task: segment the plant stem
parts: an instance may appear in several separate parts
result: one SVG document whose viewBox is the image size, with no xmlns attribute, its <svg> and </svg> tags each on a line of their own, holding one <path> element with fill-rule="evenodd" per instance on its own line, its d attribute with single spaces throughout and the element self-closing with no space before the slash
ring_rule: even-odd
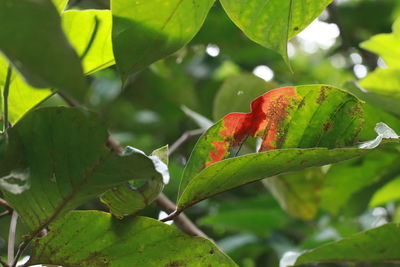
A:
<svg viewBox="0 0 400 267">
<path fill-rule="evenodd" d="M 187 131 L 184 133 L 170 146 L 169 151 L 169 155 L 170 155 L 176 151 L 179 147 L 191 137 L 198 135 L 201 135 L 204 131 L 204 129 L 195 129 L 197 130 L 193 130 Z"/>
<path fill-rule="evenodd" d="M 9 89 L 11 80 L 12 70 L 11 65 L 9 65 L 8 68 L 7 72 L 6 79 L 3 92 L 3 113 L 4 115 L 3 130 L 6 131 L 9 125 L 8 114 L 8 103 Z"/>
<path fill-rule="evenodd" d="M 14 258 L 14 251 L 15 243 L 16 231 L 18 216 L 17 212 L 14 210 L 12 214 L 9 230 L 8 243 L 8 254 L 7 252 L 8 260 L 9 264 L 11 264 L 15 261 L 13 260 L 18 260 L 18 257 Z"/>
</svg>

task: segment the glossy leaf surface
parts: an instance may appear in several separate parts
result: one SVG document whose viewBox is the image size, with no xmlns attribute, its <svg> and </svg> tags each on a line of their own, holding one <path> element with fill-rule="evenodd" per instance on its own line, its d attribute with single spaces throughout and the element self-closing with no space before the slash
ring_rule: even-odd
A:
<svg viewBox="0 0 400 267">
<path fill-rule="evenodd" d="M 316 262 L 358 262 L 362 259 L 362 262 L 381 262 L 400 261 L 400 256 L 398 250 L 400 243 L 400 228 L 398 224 L 387 224 L 380 227 L 356 234 L 342 240 L 315 249 L 305 253 L 297 259 L 296 266 L 307 263 Z"/>
<path fill-rule="evenodd" d="M 8 144 L 6 152 L 0 159 L 0 166 L 1 186 L 5 199 L 13 206 L 32 233 L 36 233 L 59 216 L 110 189 L 133 179 L 149 180 L 162 175 L 155 168 L 153 161 L 141 153 L 135 153 L 116 155 L 106 146 L 108 135 L 106 129 L 96 117 L 74 108 L 45 108 L 28 113 L 21 121 L 8 131 Z"/>
<path fill-rule="evenodd" d="M 280 54 L 288 64 L 287 47 L 287 41 L 299 33 L 316 18 L 320 15 L 326 6 L 332 2 L 332 0 L 322 0 L 318 1 L 310 0 L 270 0 L 268 1 L 260 0 L 240 1 L 234 0 L 220 0 L 223 7 L 230 18 L 250 39 L 266 47 L 274 50 Z"/>
<path fill-rule="evenodd" d="M 211 7 L 215 0 L 196 0 L 192 1 L 180 0 L 139 0 L 135 1 L 127 0 L 112 0 L 113 27 L 113 47 L 117 65 L 124 79 L 130 75 L 144 68 L 150 64 L 175 52 L 189 42 L 199 30 L 203 23 Z"/>
<path fill-rule="evenodd" d="M 18 1 L 8 0 L 0 0 L 0 14 L 1 20 L 7 22 L 7 27 L 0 27 L 0 49 L 8 59 L 12 62 L 14 67 L 20 72 L 30 85 L 41 88 L 52 88 L 61 90 L 66 94 L 77 99 L 82 99 L 87 87 L 80 62 L 76 53 L 70 45 L 62 30 L 60 18 L 56 9 L 49 0 L 39 0 L 35 1 L 23 0 Z"/>
<path fill-rule="evenodd" d="M 237 266 L 234 262 L 220 251 L 211 241 L 198 237 L 189 237 L 173 227 L 147 217 L 135 217 L 126 219 L 122 221 L 114 218 L 109 214 L 96 211 L 72 211 L 60 220 L 51 225 L 47 236 L 36 240 L 29 264 L 36 264 L 41 263 L 68 266 L 91 266 L 95 267 L 106 266 L 112 267 L 117 266 L 194 266 Z"/>
<path fill-rule="evenodd" d="M 312 149 L 281 149 L 247 155 L 223 160 L 210 166 L 192 178 L 190 182 L 184 189 L 178 201 L 178 210 L 182 210 L 204 199 L 233 188 L 265 178 L 288 172 L 296 171 L 315 166 L 321 166 L 332 163 L 353 158 L 361 155 L 367 152 L 366 150 L 349 148 L 339 149 L 331 149 L 316 148 Z"/>
<path fill-rule="evenodd" d="M 311 86 L 288 87 L 272 90 L 252 101 L 250 113 L 231 113 L 226 116 L 207 131 L 198 141 L 192 153 L 183 175 L 181 186 L 181 191 L 189 184 L 195 175 L 205 168 L 228 157 L 233 152 L 237 151 L 248 137 L 257 137 L 261 139 L 260 152 L 274 149 L 287 148 L 303 148 L 322 147 L 331 148 L 347 146 L 354 144 L 357 136 L 362 127 L 363 121 L 363 114 L 360 101 L 352 95 L 334 87 L 322 85 L 309 85 Z"/>
</svg>

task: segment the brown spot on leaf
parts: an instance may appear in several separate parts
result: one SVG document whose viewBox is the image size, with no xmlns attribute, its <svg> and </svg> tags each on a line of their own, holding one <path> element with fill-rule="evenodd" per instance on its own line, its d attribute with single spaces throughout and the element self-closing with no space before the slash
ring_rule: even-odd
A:
<svg viewBox="0 0 400 267">
<path fill-rule="evenodd" d="M 298 31 L 299 30 L 299 26 L 298 28 L 297 26 L 293 28 L 294 31 Z"/>
<path fill-rule="evenodd" d="M 171 261 L 171 262 L 166 264 L 166 265 L 163 266 L 165 267 L 176 267 L 183 266 L 186 264 L 182 261 Z"/>
<path fill-rule="evenodd" d="M 332 87 L 328 86 L 321 86 L 320 94 L 317 100 L 317 103 L 320 104 L 324 101 L 325 101 L 326 97 L 326 95 L 327 91 L 332 89 Z"/>
<path fill-rule="evenodd" d="M 323 124 L 323 131 L 326 133 L 331 127 L 332 129 L 333 123 L 332 122 L 327 122 Z"/>
</svg>

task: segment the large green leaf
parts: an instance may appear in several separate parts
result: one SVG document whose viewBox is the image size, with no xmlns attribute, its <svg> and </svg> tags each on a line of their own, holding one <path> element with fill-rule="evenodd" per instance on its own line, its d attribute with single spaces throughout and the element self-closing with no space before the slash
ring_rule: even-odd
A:
<svg viewBox="0 0 400 267">
<path fill-rule="evenodd" d="M 110 189 L 133 179 L 142 179 L 149 181 L 163 175 L 156 168 L 158 158 L 150 158 L 127 147 L 126 153 L 118 155 L 106 146 L 108 136 L 106 128 L 96 117 L 90 114 L 86 114 L 75 108 L 65 108 L 64 107 L 39 109 L 27 114 L 21 121 L 8 131 L 8 140 L 7 151 L 0 159 L 0 185 L 5 198 L 18 213 L 29 228 L 34 234 L 59 216 Z"/>
<path fill-rule="evenodd" d="M 178 201 L 178 212 L 202 200 L 230 189 L 256 181 L 265 178 L 288 172 L 296 171 L 315 166 L 321 166 L 332 163 L 353 158 L 366 153 L 365 150 L 353 148 L 333 149 L 316 148 L 312 149 L 281 149 L 247 155 L 223 160 L 208 167 L 192 178 L 189 184 L 184 188 Z"/>
<path fill-rule="evenodd" d="M 0 19 L 7 27 L 0 27 L 0 49 L 8 59 L 12 62 L 14 66 L 32 86 L 42 88 L 53 88 L 61 90 L 68 95 L 77 99 L 81 99 L 86 90 L 87 86 L 79 59 L 76 53 L 69 44 L 62 30 L 60 18 L 56 9 L 49 0 L 39 0 L 35 1 L 23 0 L 16 1 L 12 0 L 0 0 Z"/>
<path fill-rule="evenodd" d="M 313 0 L 251 0 L 247 1 L 229 0 L 220 0 L 223 7 L 230 18 L 250 39 L 266 47 L 275 50 L 281 55 L 288 64 L 287 47 L 287 41 L 304 29 L 308 25 L 317 17 L 321 14 L 325 7 L 334 0 L 321 0 L 317 1 Z"/>
<path fill-rule="evenodd" d="M 400 245 L 400 226 L 397 224 L 387 224 L 380 227 L 356 234 L 340 241 L 323 246 L 302 254 L 296 261 L 296 266 L 303 264 L 314 262 L 383 262 L 400 261 L 399 247 Z"/>
<path fill-rule="evenodd" d="M 90 266 L 94 267 L 107 266 L 111 267 L 118 266 L 144 266 L 149 267 L 170 266 L 237 266 L 230 258 L 222 253 L 211 241 L 198 237 L 189 237 L 173 227 L 150 218 L 142 217 L 133 217 L 122 221 L 112 218 L 109 214 L 96 211 L 73 211 L 50 226 L 48 235 L 35 241 L 33 252 L 28 264 L 49 264 L 67 266 L 83 267 Z"/>
<path fill-rule="evenodd" d="M 327 211 L 336 215 L 337 215 L 341 208 L 346 205 L 353 195 L 362 189 L 379 181 L 386 175 L 400 170 L 399 164 L 400 158 L 399 152 L 395 149 L 391 150 L 389 149 L 374 151 L 363 157 L 349 161 L 336 164 L 332 166 L 327 173 L 321 195 L 321 207 Z"/>
<path fill-rule="evenodd" d="M 114 59 L 111 40 L 112 20 L 111 12 L 108 10 L 84 10 L 80 11 L 76 10 L 71 10 L 63 13 L 62 16 L 62 26 L 68 38 L 80 57 L 82 58 L 82 63 L 85 74 L 89 74 L 107 67 L 114 64 Z"/>
<path fill-rule="evenodd" d="M 124 79 L 131 74 L 140 70 L 152 63 L 175 52 L 189 42 L 199 30 L 215 0 L 195 0 L 191 1 L 179 0 L 112 0 L 113 27 L 113 47 L 117 65 Z"/>
</svg>

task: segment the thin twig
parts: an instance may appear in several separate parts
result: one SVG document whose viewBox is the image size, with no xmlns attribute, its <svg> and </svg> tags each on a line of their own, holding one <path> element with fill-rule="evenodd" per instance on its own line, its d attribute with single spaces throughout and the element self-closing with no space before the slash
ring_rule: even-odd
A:
<svg viewBox="0 0 400 267">
<path fill-rule="evenodd" d="M 14 260 L 10 266 L 11 267 L 16 267 L 19 259 L 23 252 L 26 248 L 31 240 L 32 239 L 28 239 L 24 241 L 20 244 L 20 245 L 18 249 L 15 257 Z"/>
<path fill-rule="evenodd" d="M 8 101 L 9 89 L 11 81 L 12 70 L 11 65 L 9 65 L 7 71 L 6 80 L 4 85 L 3 94 L 3 111 L 4 117 L 3 128 L 4 132 L 6 131 L 9 125 L 8 114 Z"/>
<path fill-rule="evenodd" d="M 14 261 L 14 259 L 18 260 L 18 257 L 14 258 L 14 251 L 15 243 L 16 231 L 18 216 L 17 212 L 14 210 L 12 214 L 9 230 L 8 243 L 8 254 L 7 252 L 8 260 L 9 264 L 12 264 Z"/>
<path fill-rule="evenodd" d="M 8 202 L 1 198 L 0 199 L 0 206 L 4 207 L 5 209 L 9 211 L 13 211 L 13 209 L 8 203 Z"/>
<path fill-rule="evenodd" d="M 175 215 L 174 220 L 180 229 L 184 232 L 189 235 L 196 236 L 200 236 L 211 240 L 211 238 L 201 231 L 188 217 L 182 213 Z M 165 194 L 161 193 L 157 198 L 155 202 L 160 208 L 162 210 L 168 213 L 174 212 L 176 210 L 176 206 Z M 171 146 L 169 154 L 173 153 L 178 147 L 186 141 L 189 137 L 201 134 L 205 130 L 201 129 L 190 131 L 184 134 Z M 123 149 L 115 140 L 109 137 L 107 141 L 107 146 L 113 150 L 117 153 L 121 153 Z M 73 107 L 78 106 L 77 103 L 70 99 L 64 95 L 58 93 L 65 102 L 69 105 Z"/>
<path fill-rule="evenodd" d="M 181 213 L 177 213 L 175 217 L 173 218 L 175 223 L 176 223 L 181 230 L 186 233 L 193 236 L 198 236 L 210 239 L 207 235 L 196 226 L 185 214 Z M 176 205 L 163 194 L 160 194 L 158 198 L 156 200 L 156 204 L 164 211 L 168 213 L 174 214 L 176 210 Z M 160 221 L 164 221 L 164 218 L 163 220 Z M 172 215 L 168 216 L 169 217 Z"/>
<path fill-rule="evenodd" d="M 195 136 L 200 135 L 204 132 L 204 129 L 195 129 L 197 130 L 193 130 L 187 131 L 181 135 L 181 137 L 176 140 L 170 147 L 169 150 L 169 154 L 170 154 L 174 153 L 177 149 L 191 137 Z"/>
</svg>

